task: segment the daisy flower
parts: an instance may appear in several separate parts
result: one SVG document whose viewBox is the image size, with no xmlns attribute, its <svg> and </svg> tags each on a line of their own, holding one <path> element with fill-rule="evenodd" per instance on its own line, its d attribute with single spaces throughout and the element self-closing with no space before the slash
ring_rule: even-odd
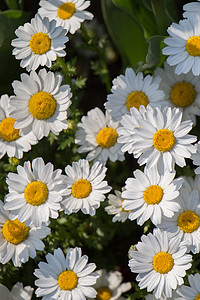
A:
<svg viewBox="0 0 200 300">
<path fill-rule="evenodd" d="M 160 300 L 174 300 L 178 298 L 176 297 L 179 297 L 177 293 L 175 292 L 177 291 L 173 291 L 172 293 L 172 297 L 169 298 L 162 295 L 161 296 L 159 299 Z M 145 296 L 145 300 L 156 300 L 156 298 L 154 294 L 147 294 L 149 295 Z"/>
<path fill-rule="evenodd" d="M 138 109 L 142 105 L 146 107 L 149 102 L 152 106 L 156 106 L 162 103 L 161 101 L 164 97 L 164 92 L 161 90 L 159 90 L 159 84 L 160 80 L 159 77 L 153 78 L 150 74 L 143 78 L 143 72 L 138 72 L 137 76 L 133 69 L 127 68 L 125 71 L 125 76 L 121 75 L 113 80 L 113 85 L 111 90 L 112 94 L 107 95 L 107 100 L 108 100 L 105 104 L 106 109 L 108 109 L 111 115 L 113 120 L 116 121 L 121 120 L 122 116 L 130 111 L 130 108 L 134 107 Z"/>
<path fill-rule="evenodd" d="M 72 34 L 73 34 L 80 28 L 81 24 L 84 20 L 92 20 L 94 16 L 93 15 L 93 14 L 85 10 L 85 9 L 89 7 L 90 3 L 90 1 L 80 0 L 41 0 L 38 4 L 42 7 L 38 9 L 38 13 L 43 17 L 47 17 L 51 20 L 56 20 L 57 24 L 57 25 L 61 26 Z"/>
<path fill-rule="evenodd" d="M 185 158 L 190 158 L 192 153 L 196 152 L 196 147 L 190 143 L 196 142 L 196 136 L 186 134 L 192 129 L 192 121 L 188 120 L 182 122 L 182 112 L 177 108 L 171 109 L 170 107 L 166 107 L 162 110 L 157 107 L 153 109 L 149 104 L 145 110 L 144 106 L 140 111 L 140 116 L 137 121 L 139 125 L 132 128 L 132 133 L 129 137 L 129 142 L 125 143 L 127 137 L 126 128 L 129 133 L 131 132 L 130 125 L 130 116 L 125 115 L 123 121 L 123 127 L 118 130 L 119 135 L 118 142 L 126 145 L 122 147 L 122 151 L 127 151 L 133 154 L 135 158 L 139 158 L 138 162 L 140 166 L 146 164 L 147 169 L 157 165 L 159 170 L 167 169 L 171 172 L 174 168 L 175 163 L 176 164 L 181 167 L 186 166 Z M 135 112 L 136 109 L 132 108 L 133 122 L 136 117 Z"/>
<path fill-rule="evenodd" d="M 191 159 L 193 160 L 193 164 L 199 166 L 194 170 L 195 172 L 195 174 L 200 174 L 200 140 L 196 145 L 196 153 L 192 154 Z"/>
<path fill-rule="evenodd" d="M 186 74 L 182 74 L 178 75 L 175 72 L 175 67 L 170 66 L 164 61 L 164 68 L 157 68 L 154 73 L 161 77 L 160 88 L 165 92 L 165 96 L 164 100 L 167 101 L 167 105 L 173 108 L 178 107 L 183 113 L 183 120 L 192 120 L 193 124 L 196 125 L 196 115 L 200 116 L 200 85 L 199 87 L 200 76 L 194 76 L 191 71 Z"/>
<path fill-rule="evenodd" d="M 94 286 L 97 292 L 97 295 L 95 299 L 102 300 L 124 300 L 125 298 L 120 296 L 124 293 L 130 290 L 131 288 L 131 284 L 130 282 L 122 283 L 123 279 L 122 274 L 118 271 L 111 271 L 107 272 L 105 269 L 101 269 L 96 272 L 99 276 L 97 280 L 97 282 Z"/>
<path fill-rule="evenodd" d="M 66 193 L 61 204 L 66 214 L 70 214 L 74 212 L 78 212 L 80 210 L 85 214 L 95 215 L 96 209 L 100 207 L 100 202 L 104 201 L 105 197 L 104 193 L 108 193 L 112 188 L 108 185 L 107 181 L 103 181 L 107 169 L 103 165 L 98 162 L 94 163 L 90 170 L 89 161 L 82 159 L 77 162 L 73 162 L 71 167 L 69 164 L 65 169 L 66 175 L 67 175 L 64 180 L 67 186 Z"/>
<path fill-rule="evenodd" d="M 31 23 L 25 23 L 24 26 L 20 26 L 15 32 L 18 38 L 12 40 L 11 44 L 14 48 L 12 53 L 17 59 L 21 60 L 20 66 L 28 71 L 35 70 L 40 66 L 47 66 L 49 69 L 51 66 L 51 62 L 56 60 L 57 56 L 59 57 L 63 57 L 67 54 L 63 49 L 65 48 L 65 44 L 68 40 L 68 37 L 66 35 L 67 31 L 60 26 L 57 26 L 56 20 L 51 21 L 47 18 L 42 19 L 40 15 L 37 14 L 32 20 L 31 18 Z"/>
<path fill-rule="evenodd" d="M 192 2 L 188 3 L 183 6 L 183 10 L 186 12 L 183 13 L 183 17 L 186 18 L 190 17 L 191 14 L 200 14 L 200 3 L 197 1 L 200 1 L 200 0 L 195 1 L 197 2 Z"/>
<path fill-rule="evenodd" d="M 10 291 L 9 291 L 7 287 L 3 285 L 0 286 L 0 290 L 1 300 L 31 300 L 32 294 L 34 289 L 29 286 L 23 287 L 22 283 L 18 282 L 17 282 Z"/>
<path fill-rule="evenodd" d="M 11 211 L 11 218 L 13 219 L 18 218 L 19 221 L 28 224 L 32 222 L 36 226 L 41 226 L 42 223 L 48 223 L 50 217 L 56 219 L 58 216 L 58 212 L 61 208 L 62 195 L 64 195 L 66 187 L 63 183 L 63 175 L 61 175 L 62 169 L 53 170 L 53 166 L 50 162 L 45 165 L 43 160 L 40 156 L 32 161 L 32 169 L 31 166 L 30 161 L 26 161 L 23 166 L 17 166 L 17 174 L 9 172 L 6 181 L 8 185 L 9 192 L 5 198 L 6 203 L 4 208 Z"/>
<path fill-rule="evenodd" d="M 196 76 L 200 75 L 200 15 L 196 14 L 191 14 L 189 19 L 180 20 L 179 24 L 173 23 L 168 29 L 168 34 L 172 37 L 164 39 L 164 41 L 167 46 L 162 51 L 164 55 L 168 55 L 167 61 L 170 66 L 175 66 L 175 73 L 179 75 L 182 73 L 187 74 L 191 70 L 194 75 Z"/>
<path fill-rule="evenodd" d="M 177 200 L 180 205 L 179 211 L 175 213 L 173 217 L 169 218 L 167 217 L 163 217 L 162 222 L 157 226 L 162 230 L 167 231 L 170 238 L 174 238 L 173 237 L 181 239 L 183 241 L 187 242 L 190 247 L 191 247 L 191 251 L 195 254 L 200 252 L 200 196 L 199 191 L 195 190 L 191 192 L 185 188 L 180 189 L 180 194 Z"/>
<path fill-rule="evenodd" d="M 130 211 L 129 210 L 125 210 L 122 206 L 122 204 L 124 200 L 121 196 L 121 192 L 117 190 L 115 190 L 115 195 L 109 193 L 108 200 L 109 205 L 105 207 L 105 211 L 110 215 L 114 215 L 112 219 L 112 222 L 121 221 L 121 222 L 125 222 L 129 216 Z"/>
<path fill-rule="evenodd" d="M 196 175 L 193 179 L 193 177 L 188 177 L 190 176 L 186 177 L 186 176 L 181 177 L 183 181 L 182 184 L 182 188 L 187 188 L 190 194 L 193 190 L 196 190 L 200 192 L 200 175 Z"/>
<path fill-rule="evenodd" d="M 50 131 L 57 135 L 64 129 L 68 129 L 67 118 L 67 110 L 71 104 L 71 94 L 69 85 L 61 85 L 62 79 L 60 75 L 55 76 L 53 72 L 48 72 L 44 69 L 41 69 L 38 74 L 34 70 L 29 75 L 25 73 L 21 74 L 21 81 L 15 81 L 12 83 L 16 96 L 11 97 L 11 110 L 10 117 L 16 118 L 15 125 L 15 129 L 21 129 L 25 132 L 33 131 L 33 132 L 39 140 L 48 135 Z"/>
<path fill-rule="evenodd" d="M 78 123 L 75 138 L 75 144 L 81 145 L 78 149 L 78 153 L 83 153 L 88 152 L 86 159 L 90 161 L 92 160 L 101 162 L 102 164 L 106 164 L 107 160 L 109 159 L 113 162 L 117 160 L 122 161 L 124 160 L 124 155 L 121 150 L 121 145 L 117 141 L 118 136 L 117 131 L 118 125 L 119 127 L 119 122 L 113 122 L 109 113 L 106 110 L 105 114 L 97 107 L 88 112 L 87 116 L 83 116 L 80 123 Z"/>
<path fill-rule="evenodd" d="M 187 286 L 183 285 L 177 289 L 177 294 L 181 296 L 182 297 L 177 298 L 177 300 L 179 299 L 186 300 L 196 300 L 200 299 L 200 274 L 197 273 L 193 275 L 191 273 L 188 277 L 189 285 L 191 286 Z"/>
<path fill-rule="evenodd" d="M 35 285 L 38 287 L 35 293 L 37 297 L 42 297 L 43 300 L 57 299 L 62 300 L 86 300 L 86 297 L 95 298 L 97 293 L 91 285 L 95 284 L 98 277 L 97 273 L 93 272 L 97 266 L 93 263 L 88 263 L 88 255 L 82 255 L 81 248 L 75 247 L 77 248 L 70 248 L 66 256 L 66 258 L 60 248 L 54 250 L 54 254 L 53 255 L 49 253 L 46 256 L 47 263 L 41 261 L 38 265 L 39 269 L 35 269 L 34 275 L 39 278 L 35 281 Z"/>
<path fill-rule="evenodd" d="M 40 251 L 44 250 L 44 244 L 41 240 L 50 234 L 50 229 L 45 225 L 39 227 L 35 227 L 32 223 L 30 226 L 26 226 L 24 222 L 20 222 L 18 219 L 12 220 L 10 217 L 9 211 L 5 210 L 4 206 L 2 201 L 0 201 L 0 263 L 5 264 L 12 259 L 14 266 L 19 267 L 24 263 L 26 263 L 29 259 L 29 257 L 34 258 L 36 257 L 36 250 L 40 250 Z"/>
<path fill-rule="evenodd" d="M 135 178 L 129 178 L 126 180 L 125 191 L 122 192 L 122 196 L 124 200 L 121 206 L 126 210 L 130 210 L 129 217 L 130 220 L 134 220 L 137 219 L 137 224 L 141 226 L 146 221 L 150 218 L 154 225 L 161 223 L 162 217 L 163 215 L 171 217 L 180 209 L 180 205 L 177 203 L 176 198 L 178 197 L 182 182 L 181 178 L 179 179 L 174 179 L 175 175 L 175 172 L 170 172 L 166 170 L 163 175 L 159 174 L 156 167 L 149 169 L 145 168 L 144 172 L 137 170 L 133 172 Z"/>
<path fill-rule="evenodd" d="M 16 119 L 10 117 L 10 100 L 8 96 L 9 95 L 2 95 L 0 99 L 0 158 L 1 158 L 6 154 L 6 152 L 9 157 L 15 157 L 19 159 L 23 158 L 23 152 L 27 152 L 31 149 L 31 145 L 35 145 L 38 141 L 36 137 L 33 133 L 34 132 L 29 132 L 28 134 L 24 134 L 22 130 L 19 135 L 19 131 L 21 130 L 14 128 L 15 123 Z"/>
<path fill-rule="evenodd" d="M 130 254 L 131 258 L 129 261 L 129 266 L 134 273 L 139 273 L 136 278 L 139 283 L 140 289 L 147 288 L 147 292 L 150 292 L 154 290 L 154 294 L 156 299 L 160 299 L 161 295 L 168 298 L 172 297 L 172 290 L 176 290 L 177 286 L 183 284 L 183 278 L 186 274 L 186 270 L 188 270 L 191 266 L 192 256 L 187 253 L 188 249 L 185 243 L 181 243 L 179 238 L 168 239 L 169 238 L 166 232 L 163 232 L 156 228 L 153 232 L 148 234 L 141 237 L 141 241 L 136 246 L 136 250 L 130 250 Z"/>
</svg>

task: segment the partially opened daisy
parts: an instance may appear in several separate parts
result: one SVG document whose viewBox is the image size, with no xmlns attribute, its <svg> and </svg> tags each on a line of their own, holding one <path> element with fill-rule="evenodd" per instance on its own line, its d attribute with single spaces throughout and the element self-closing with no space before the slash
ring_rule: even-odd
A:
<svg viewBox="0 0 200 300">
<path fill-rule="evenodd" d="M 188 276 L 189 286 L 183 285 L 177 289 L 177 294 L 181 296 L 177 297 L 177 300 L 196 300 L 200 299 L 200 274 L 197 273 L 193 275 L 191 274 Z"/>
<path fill-rule="evenodd" d="M 51 21 L 46 16 L 43 20 L 40 15 L 37 14 L 32 20 L 31 18 L 31 23 L 25 23 L 24 26 L 20 26 L 15 32 L 18 38 L 12 40 L 11 44 L 14 48 L 13 53 L 17 59 L 21 60 L 20 66 L 27 69 L 27 71 L 36 70 L 40 65 L 43 66 L 51 67 L 52 61 L 54 61 L 59 57 L 63 57 L 67 54 L 63 49 L 65 48 L 65 44 L 68 40 L 68 37 L 66 35 L 67 31 L 60 26 L 57 26 L 56 20 Z"/>
<path fill-rule="evenodd" d="M 108 100 L 105 104 L 106 109 L 108 109 L 111 115 L 113 120 L 116 121 L 120 120 L 124 114 L 129 112 L 132 107 L 139 109 L 140 105 L 147 106 L 150 102 L 152 106 L 156 106 L 162 103 L 161 101 L 164 97 L 164 92 L 159 89 L 159 84 L 160 80 L 159 77 L 155 78 L 149 75 L 143 78 L 143 72 L 138 72 L 137 76 L 133 69 L 127 68 L 125 72 L 125 76 L 123 75 L 118 76 L 117 78 L 113 80 L 113 85 L 111 90 L 112 94 L 107 95 L 107 100 Z"/>
<path fill-rule="evenodd" d="M 66 256 L 66 258 L 60 248 L 54 250 L 54 254 L 47 253 L 46 258 L 47 262 L 40 262 L 38 265 L 39 269 L 35 269 L 34 275 L 39 278 L 35 281 L 35 285 L 38 287 L 35 293 L 37 297 L 42 297 L 43 300 L 57 299 L 62 300 L 70 299 L 73 300 L 86 300 L 86 297 L 95 298 L 97 293 L 92 286 L 96 283 L 96 281 L 99 276 L 97 273 L 93 272 L 96 268 L 96 265 L 93 263 L 88 263 L 88 255 L 82 255 L 81 248 L 75 247 L 77 248 L 70 248 Z"/>
<path fill-rule="evenodd" d="M 196 153 L 192 154 L 191 159 L 193 160 L 193 164 L 197 166 L 199 166 L 194 170 L 195 172 L 195 174 L 200 174 L 200 141 L 198 141 L 198 143 L 196 145 Z"/>
<path fill-rule="evenodd" d="M 175 67 L 169 66 L 165 61 L 164 68 L 157 68 L 154 73 L 161 77 L 160 88 L 164 91 L 165 95 L 164 99 L 170 107 L 178 107 L 183 113 L 183 120 L 192 120 L 193 124 L 196 125 L 196 115 L 199 116 L 200 114 L 200 85 L 199 87 L 200 76 L 194 76 L 191 71 L 186 74 L 182 74 L 178 75 L 175 72 Z"/>
<path fill-rule="evenodd" d="M 137 224 L 141 226 L 146 221 L 150 218 L 154 225 L 161 223 L 163 215 L 171 217 L 180 209 L 180 205 L 176 200 L 179 194 L 179 190 L 181 187 L 182 180 L 174 179 L 175 175 L 175 172 L 170 172 L 166 170 L 163 175 L 159 174 L 156 167 L 149 169 L 145 168 L 144 172 L 137 170 L 133 172 L 135 178 L 128 178 L 126 181 L 125 189 L 122 193 L 123 200 L 122 207 L 126 210 L 130 210 L 129 217 L 130 220 L 134 220 L 137 219 Z"/>
<path fill-rule="evenodd" d="M 36 227 L 32 224 L 27 227 L 24 222 L 20 222 L 18 219 L 12 220 L 10 217 L 9 211 L 5 210 L 3 203 L 0 200 L 0 263 L 5 264 L 12 259 L 14 266 L 19 267 L 24 263 L 28 261 L 29 257 L 34 258 L 36 257 L 36 250 L 40 250 L 40 251 L 44 250 L 44 244 L 41 240 L 50 234 L 50 229 L 45 225 L 40 227 Z"/>
<path fill-rule="evenodd" d="M 66 214 L 70 214 L 74 212 L 78 212 L 80 210 L 85 214 L 95 215 L 96 209 L 100 207 L 100 202 L 104 201 L 105 197 L 104 193 L 108 193 L 111 189 L 106 180 L 102 181 L 105 177 L 107 168 L 105 168 L 101 163 L 97 162 L 90 168 L 88 160 L 82 159 L 77 162 L 73 162 L 71 167 L 70 165 L 66 166 L 65 171 L 67 176 L 64 179 L 67 186 L 66 193 L 61 204 Z"/>
<path fill-rule="evenodd" d="M 186 18 L 190 16 L 192 14 L 200 14 L 200 2 L 199 2 L 200 0 L 195 1 L 197 2 L 192 2 L 188 3 L 183 6 L 183 10 L 185 11 L 183 14 L 184 18 Z"/>
<path fill-rule="evenodd" d="M 31 300 L 32 294 L 34 289 L 29 286 L 23 287 L 22 283 L 18 282 L 17 282 L 10 291 L 9 291 L 7 287 L 3 285 L 0 285 L 0 290 L 1 300 Z"/>
<path fill-rule="evenodd" d="M 164 43 L 169 45 L 162 50 L 163 54 L 168 55 L 167 61 L 170 66 L 176 66 L 175 71 L 178 75 L 182 73 L 187 74 L 191 70 L 194 75 L 196 76 L 200 75 L 200 14 L 191 14 L 188 19 L 180 20 L 179 24 L 173 23 L 168 29 L 168 34 L 172 37 L 164 39 Z"/>
<path fill-rule="evenodd" d="M 39 14 L 43 17 L 47 17 L 51 20 L 56 20 L 57 24 L 57 25 L 61 26 L 71 33 L 72 34 L 73 34 L 80 28 L 81 24 L 84 20 L 92 20 L 93 18 L 93 14 L 85 10 L 87 8 L 90 6 L 90 1 L 80 0 L 42 0 L 38 3 L 41 7 L 38 11 Z"/>
<path fill-rule="evenodd" d="M 101 162 L 102 164 L 106 164 L 107 160 L 109 159 L 113 162 L 117 160 L 122 161 L 124 160 L 124 155 L 121 150 L 122 145 L 117 142 L 118 135 L 117 133 L 117 129 L 119 125 L 119 122 L 113 122 L 109 113 L 106 110 L 105 114 L 97 107 L 88 112 L 87 116 L 83 116 L 80 123 L 78 123 L 75 138 L 75 143 L 79 145 L 78 152 L 81 153 L 89 152 L 87 155 L 86 159 L 90 161 L 92 160 Z"/>
<path fill-rule="evenodd" d="M 14 126 L 17 129 L 21 129 L 25 132 L 33 131 L 33 132 L 39 140 L 48 135 L 50 131 L 57 135 L 64 129 L 67 129 L 68 125 L 67 120 L 67 110 L 71 104 L 71 94 L 69 85 L 61 85 L 62 79 L 61 75 L 56 75 L 52 72 L 47 72 L 46 69 L 41 69 L 37 74 L 34 70 L 29 75 L 25 73 L 21 74 L 21 81 L 15 81 L 12 83 L 16 96 L 11 96 L 11 111 L 10 116 L 17 119 Z"/>
<path fill-rule="evenodd" d="M 154 290 L 154 294 L 156 299 L 160 299 L 161 295 L 168 298 L 172 296 L 172 291 L 176 289 L 180 285 L 184 283 L 183 278 L 186 274 L 186 270 L 188 270 L 191 266 L 192 256 L 187 253 L 188 249 L 185 243 L 181 243 L 179 238 L 168 239 L 169 238 L 166 232 L 163 232 L 156 228 L 153 232 L 148 234 L 141 237 L 141 241 L 136 244 L 136 250 L 130 250 L 129 254 L 131 258 L 129 261 L 129 266 L 132 272 L 139 273 L 136 278 L 139 283 L 140 289 L 147 288 L 147 292 L 150 292 Z"/>
<path fill-rule="evenodd" d="M 35 226 L 41 226 L 42 223 L 48 223 L 50 218 L 56 219 L 58 216 L 58 212 L 61 208 L 62 195 L 64 195 L 66 187 L 63 183 L 62 169 L 53 170 L 54 168 L 50 162 L 45 165 L 43 159 L 40 157 L 33 160 L 31 165 L 30 161 L 26 161 L 23 167 L 19 165 L 17 169 L 18 174 L 12 173 L 8 173 L 8 177 L 6 181 L 8 185 L 9 191 L 5 198 L 6 203 L 5 208 L 11 212 L 11 218 L 13 219 L 18 218 L 20 222 L 24 222 L 29 225 L 32 221 Z"/>
<path fill-rule="evenodd" d="M 19 159 L 23 158 L 23 152 L 27 152 L 31 149 L 31 145 L 33 145 L 37 144 L 38 140 L 32 131 L 26 134 L 22 131 L 19 133 L 20 130 L 14 128 L 15 123 L 16 119 L 11 117 L 10 116 L 11 109 L 10 108 L 10 100 L 8 96 L 9 95 L 2 95 L 0 99 L 0 158 L 1 158 L 6 154 L 6 152 L 9 157 L 15 157 Z"/>
</svg>

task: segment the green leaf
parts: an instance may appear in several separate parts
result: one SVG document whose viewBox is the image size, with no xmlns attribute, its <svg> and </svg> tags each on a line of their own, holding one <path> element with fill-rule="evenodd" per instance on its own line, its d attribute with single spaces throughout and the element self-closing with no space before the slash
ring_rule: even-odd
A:
<svg viewBox="0 0 200 300">
<path fill-rule="evenodd" d="M 6 3 L 9 9 L 18 9 L 19 8 L 18 5 L 17 0 L 6 0 Z"/>
</svg>

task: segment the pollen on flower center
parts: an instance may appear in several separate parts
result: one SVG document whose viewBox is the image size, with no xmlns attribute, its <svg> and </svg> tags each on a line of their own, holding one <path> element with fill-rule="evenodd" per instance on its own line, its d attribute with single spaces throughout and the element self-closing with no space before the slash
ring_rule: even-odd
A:
<svg viewBox="0 0 200 300">
<path fill-rule="evenodd" d="M 150 186 L 144 191 L 143 196 L 144 201 L 149 205 L 151 204 L 155 205 L 153 204 L 157 204 L 162 200 L 163 194 L 163 190 L 160 186 L 156 185 L 152 185 Z"/>
<path fill-rule="evenodd" d="M 112 297 L 112 293 L 110 289 L 107 287 L 101 287 L 97 289 L 97 293 L 96 298 L 98 300 L 108 300 Z"/>
<path fill-rule="evenodd" d="M 105 127 L 99 131 L 96 137 L 96 142 L 100 147 L 105 148 L 109 148 L 113 146 L 114 146 L 117 141 L 118 135 L 116 129 L 108 127 Z"/>
<path fill-rule="evenodd" d="M 40 55 L 44 54 L 50 50 L 51 46 L 51 41 L 50 37 L 46 34 L 41 32 L 37 33 L 35 33 L 31 38 L 30 43 L 30 47 L 33 52 L 34 53 Z"/>
<path fill-rule="evenodd" d="M 78 277 L 77 277 L 76 273 L 70 270 L 65 270 L 67 271 L 63 271 L 59 276 L 58 279 L 58 283 L 59 287 L 63 290 L 70 290 L 70 291 L 74 289 L 77 285 L 78 281 Z"/>
<path fill-rule="evenodd" d="M 195 212 L 191 211 L 185 211 L 179 215 L 178 220 L 178 224 L 179 228 L 185 232 L 186 233 L 191 233 L 196 230 L 199 226 L 199 217 Z"/>
<path fill-rule="evenodd" d="M 72 187 L 71 192 L 73 196 L 74 197 L 78 199 L 80 199 L 88 197 L 92 190 L 92 188 L 91 184 L 88 180 L 82 179 L 78 180 L 72 185 Z"/>
<path fill-rule="evenodd" d="M 163 274 L 167 273 L 173 268 L 174 264 L 174 260 L 171 254 L 170 254 L 166 252 L 160 252 L 156 254 L 153 259 L 153 267 L 155 271 L 160 273 Z"/>
<path fill-rule="evenodd" d="M 195 298 L 195 300 L 200 300 L 200 292 Z"/>
<path fill-rule="evenodd" d="M 4 225 L 2 231 L 2 233 L 5 239 L 9 242 L 16 245 L 24 241 L 28 237 L 29 233 L 29 227 L 28 227 L 23 223 L 22 223 L 17 219 L 15 220 L 7 220 Z"/>
<path fill-rule="evenodd" d="M 200 36 L 194 36 L 190 38 L 189 38 L 186 44 L 186 49 L 189 54 L 189 55 L 194 56 L 200 56 Z"/>
<path fill-rule="evenodd" d="M 135 91 L 131 93 L 130 93 L 127 98 L 126 101 L 126 106 L 128 111 L 130 111 L 130 108 L 134 107 L 138 109 L 139 111 L 139 107 L 142 105 L 146 107 L 148 105 L 149 101 L 148 97 L 143 92 L 139 91 Z"/>
<path fill-rule="evenodd" d="M 40 181 L 34 181 L 30 183 L 26 186 L 24 193 L 24 196 L 27 202 L 32 205 L 35 206 L 37 206 L 45 202 L 48 196 L 48 189 L 45 183 L 44 183 Z"/>
<path fill-rule="evenodd" d="M 61 4 L 58 9 L 57 14 L 58 17 L 64 20 L 69 19 L 72 17 L 75 12 L 76 9 L 74 3 L 70 2 L 66 2 L 66 3 Z"/>
<path fill-rule="evenodd" d="M 9 117 L 7 118 L 6 118 L 0 122 L 0 138 L 5 141 L 12 142 L 10 141 L 14 141 L 20 137 L 19 134 L 19 129 L 15 129 L 14 126 L 15 121 L 17 120 L 10 117 Z"/>
<path fill-rule="evenodd" d="M 177 106 L 182 107 L 186 107 L 191 105 L 194 101 L 196 97 L 196 92 L 192 84 L 191 84 L 187 82 L 178 82 L 172 87 L 170 95 L 171 101 Z"/>
<path fill-rule="evenodd" d="M 47 119 L 51 117 L 54 113 L 56 108 L 56 101 L 53 96 L 49 93 L 45 92 L 38 92 L 31 97 L 28 104 L 30 113 L 32 114 L 35 119 Z"/>
<path fill-rule="evenodd" d="M 174 136 L 173 132 L 167 129 L 159 129 L 154 135 L 153 140 L 153 144 L 156 149 L 160 151 L 167 152 L 165 151 L 170 151 L 174 146 L 176 142 L 176 140 Z"/>
</svg>

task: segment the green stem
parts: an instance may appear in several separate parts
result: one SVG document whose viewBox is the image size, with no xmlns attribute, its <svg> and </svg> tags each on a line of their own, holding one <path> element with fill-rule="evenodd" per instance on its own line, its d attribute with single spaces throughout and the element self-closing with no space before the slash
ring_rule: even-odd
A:
<svg viewBox="0 0 200 300">
<path fill-rule="evenodd" d="M 57 58 L 57 62 L 59 63 L 61 70 L 61 71 L 64 76 L 65 81 L 66 83 L 71 85 L 71 78 L 68 74 L 68 70 L 64 60 L 62 59 L 64 58 L 58 57 Z"/>
<path fill-rule="evenodd" d="M 151 0 L 151 3 L 154 15 L 155 15 L 156 25 L 157 23 L 158 34 L 162 35 L 166 35 L 167 23 L 167 21 L 164 7 L 163 2 L 162 0 Z"/>
<path fill-rule="evenodd" d="M 9 9 L 12 10 L 18 10 L 19 8 L 17 0 L 6 0 L 6 3 Z"/>
</svg>

